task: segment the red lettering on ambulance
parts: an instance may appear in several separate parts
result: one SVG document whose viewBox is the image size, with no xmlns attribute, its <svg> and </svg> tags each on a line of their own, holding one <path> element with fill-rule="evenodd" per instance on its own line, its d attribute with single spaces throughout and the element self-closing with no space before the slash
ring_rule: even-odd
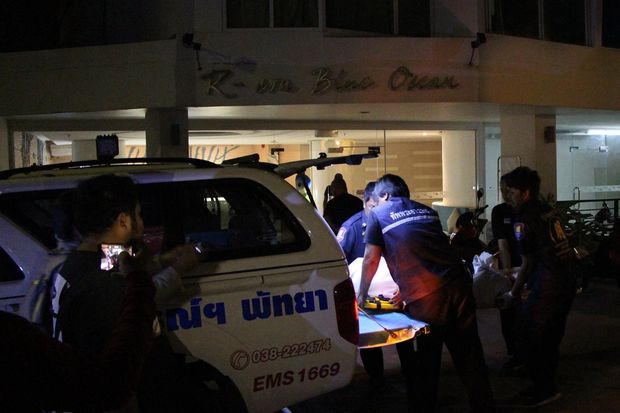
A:
<svg viewBox="0 0 620 413">
<path fill-rule="evenodd" d="M 253 391 L 256 392 L 261 391 L 265 389 L 264 380 L 265 382 L 265 376 L 259 376 L 254 379 L 254 384 Z"/>
<path fill-rule="evenodd" d="M 283 376 L 282 385 L 286 386 L 287 385 L 291 385 L 294 380 L 294 372 L 289 370 L 290 371 L 286 371 Z"/>
<path fill-rule="evenodd" d="M 270 374 L 266 376 L 266 382 L 265 389 L 273 388 L 275 387 L 279 387 L 281 384 L 282 373 L 278 372 L 280 373 L 273 375 Z"/>
</svg>

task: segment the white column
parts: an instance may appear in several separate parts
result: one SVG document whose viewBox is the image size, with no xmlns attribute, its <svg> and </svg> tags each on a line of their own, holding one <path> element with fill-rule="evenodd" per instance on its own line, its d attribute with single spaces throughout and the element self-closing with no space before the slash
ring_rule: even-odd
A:
<svg viewBox="0 0 620 413">
<path fill-rule="evenodd" d="M 188 113 L 187 108 L 157 108 L 155 109 L 147 109 L 145 118 L 146 126 L 146 153 L 147 157 L 189 157 L 188 128 Z"/>
<path fill-rule="evenodd" d="M 9 131 L 7 122 L 4 118 L 0 118 L 0 170 L 10 169 L 10 154 L 14 149 L 11 144 L 9 137 Z"/>
<path fill-rule="evenodd" d="M 475 131 L 442 131 L 442 161 L 443 189 L 444 195 L 442 205 L 450 207 L 466 207 L 471 208 L 475 207 L 476 165 L 476 152 Z"/>
<path fill-rule="evenodd" d="M 454 224 L 459 214 L 475 207 L 476 165 L 476 131 L 442 131 L 442 176 L 443 198 L 442 202 L 433 202 L 432 206 L 437 212 L 444 230 L 450 232 L 455 231 Z"/>
<path fill-rule="evenodd" d="M 339 168 L 339 164 L 322 170 L 314 168 L 307 168 L 306 173 L 311 177 L 312 183 L 312 194 L 318 210 L 322 215 L 323 211 L 324 194 L 325 188 L 330 184 L 334 177 L 335 173 L 342 172 Z M 310 148 L 310 158 L 314 159 L 319 157 L 321 152 L 326 153 L 328 152 L 328 146 L 333 143 L 325 140 L 317 139 L 311 141 Z"/>
<path fill-rule="evenodd" d="M 520 164 L 537 170 L 541 178 L 541 193 L 545 196 L 555 197 L 557 190 L 557 174 L 556 169 L 557 161 L 555 131 L 555 115 L 536 115 L 533 107 L 527 106 L 503 106 L 500 110 L 501 148 L 500 170 L 502 174 L 509 172 Z"/>
</svg>

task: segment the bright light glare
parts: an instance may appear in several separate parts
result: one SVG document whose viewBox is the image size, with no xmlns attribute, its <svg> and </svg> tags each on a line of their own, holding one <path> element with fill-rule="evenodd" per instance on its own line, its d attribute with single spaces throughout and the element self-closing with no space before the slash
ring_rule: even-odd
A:
<svg viewBox="0 0 620 413">
<path fill-rule="evenodd" d="M 587 135 L 597 135 L 616 136 L 620 136 L 620 129 L 590 129 L 587 131 Z"/>
</svg>

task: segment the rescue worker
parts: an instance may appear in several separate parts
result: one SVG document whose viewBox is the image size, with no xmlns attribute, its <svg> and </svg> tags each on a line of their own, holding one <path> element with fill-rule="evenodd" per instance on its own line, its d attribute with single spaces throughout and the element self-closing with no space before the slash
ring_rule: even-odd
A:
<svg viewBox="0 0 620 413">
<path fill-rule="evenodd" d="M 411 200 L 408 186 L 401 177 L 387 173 L 376 183 L 375 192 L 379 199 L 379 205 L 372 210 L 369 216 L 365 240 L 366 244 L 358 302 L 362 305 L 383 253 L 393 278 L 399 287 L 402 300 L 406 303 L 405 310 L 411 317 L 430 324 L 430 333 L 417 338 L 417 351 L 411 349 L 408 360 L 401 359 L 407 380 L 408 407 L 411 412 L 434 412 L 436 407 L 437 391 L 443 344 L 447 346 L 455 366 L 466 388 L 473 411 L 480 412 L 493 411 L 492 394 L 477 326 L 475 301 L 472 291 L 472 280 L 458 257 L 449 244 L 448 238 L 443 232 L 437 212 L 427 206 Z"/>
<path fill-rule="evenodd" d="M 378 199 L 374 193 L 375 183 L 373 180 L 367 184 L 364 191 L 364 210 L 357 213 L 344 222 L 337 235 L 337 239 L 343 250 L 348 264 L 350 264 L 355 260 L 364 256 L 365 245 L 364 238 L 367 225 L 367 218 L 373 208 L 377 205 Z M 383 351 L 381 347 L 377 347 L 366 349 L 360 349 L 360 356 L 364 367 L 370 379 L 371 390 L 371 394 L 375 394 L 379 390 L 385 385 Z M 385 292 L 395 294 L 389 301 L 393 304 L 398 305 L 402 302 L 399 295 L 398 290 Z M 412 346 L 411 342 L 406 343 L 399 343 L 396 345 L 399 356 L 404 346 Z"/>
<path fill-rule="evenodd" d="M 364 240 L 365 231 L 367 226 L 367 218 L 371 210 L 378 204 L 378 198 L 374 195 L 374 190 L 376 182 L 372 181 L 367 184 L 364 191 L 364 209 L 354 214 L 342 224 L 337 234 L 337 239 L 345 254 L 346 260 L 350 264 L 357 258 L 364 256 L 365 245 Z"/>
<path fill-rule="evenodd" d="M 521 259 L 518 248 L 518 244 L 514 234 L 514 211 L 509 202 L 509 196 L 508 189 L 506 185 L 505 176 L 500 177 L 500 189 L 502 196 L 503 202 L 495 206 L 492 210 L 492 218 L 491 218 L 493 238 L 497 243 L 499 254 L 499 266 L 503 274 L 513 282 L 512 269 L 521 265 Z M 510 358 L 502 365 L 502 370 L 510 370 L 519 368 L 523 366 L 517 354 L 515 332 L 515 324 L 516 310 L 514 306 L 508 306 L 508 308 L 499 308 L 502 335 L 506 345 L 507 353 Z"/>
<path fill-rule="evenodd" d="M 537 172 L 526 167 L 518 167 L 504 176 L 508 190 L 510 203 L 517 212 L 514 225 L 514 233 L 519 245 L 521 260 L 521 266 L 512 289 L 503 297 L 506 301 L 517 300 L 517 340 L 519 353 L 528 370 L 532 385 L 519 393 L 528 407 L 539 407 L 560 398 L 561 394 L 555 380 L 555 375 L 559 360 L 559 346 L 565 332 L 567 317 L 573 301 L 576 289 L 576 282 L 570 268 L 571 262 L 571 252 L 568 241 L 559 220 L 550 209 L 544 206 L 538 199 L 540 184 L 540 179 Z M 523 299 L 524 288 L 527 288 L 527 297 Z"/>
</svg>

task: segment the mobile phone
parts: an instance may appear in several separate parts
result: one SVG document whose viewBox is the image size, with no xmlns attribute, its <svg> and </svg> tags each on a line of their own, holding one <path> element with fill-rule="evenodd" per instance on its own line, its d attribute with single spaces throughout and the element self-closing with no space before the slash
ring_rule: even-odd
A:
<svg viewBox="0 0 620 413">
<path fill-rule="evenodd" d="M 107 271 L 113 268 L 118 266 L 118 258 L 121 252 L 126 251 L 130 254 L 132 254 L 132 247 L 119 244 L 101 244 L 102 257 L 101 260 L 101 269 Z"/>
</svg>

